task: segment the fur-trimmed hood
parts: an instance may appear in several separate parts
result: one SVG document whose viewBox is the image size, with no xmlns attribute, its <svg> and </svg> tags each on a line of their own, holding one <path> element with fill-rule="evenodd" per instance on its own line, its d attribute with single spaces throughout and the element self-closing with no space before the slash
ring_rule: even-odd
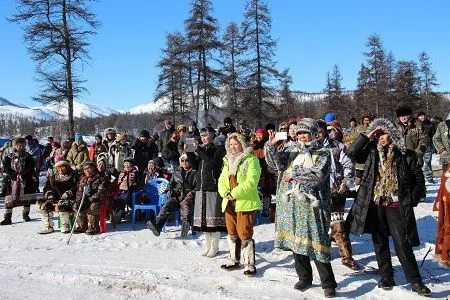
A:
<svg viewBox="0 0 450 300">
<path fill-rule="evenodd" d="M 238 133 L 230 133 L 225 142 L 226 153 L 228 157 L 229 156 L 231 155 L 230 146 L 230 140 L 231 138 L 235 138 L 241 145 L 245 152 L 248 147 L 248 146 L 244 136 Z"/>
<path fill-rule="evenodd" d="M 388 134 L 391 138 L 393 143 L 403 154 L 406 153 L 406 146 L 404 138 L 402 134 L 394 123 L 387 119 L 383 118 L 377 118 L 372 121 L 369 125 L 367 132 L 371 132 L 373 130 L 378 127 L 382 128 L 384 132 Z"/>
</svg>

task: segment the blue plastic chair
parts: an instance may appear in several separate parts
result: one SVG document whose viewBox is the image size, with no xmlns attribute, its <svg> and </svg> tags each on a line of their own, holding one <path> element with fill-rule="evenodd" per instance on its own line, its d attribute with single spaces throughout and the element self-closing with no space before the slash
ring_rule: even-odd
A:
<svg viewBox="0 0 450 300">
<path fill-rule="evenodd" d="M 167 200 L 167 196 L 165 192 L 169 183 L 166 179 L 161 178 L 157 178 L 150 181 L 144 186 L 142 190 L 132 193 L 132 229 L 135 230 L 136 212 L 138 210 L 145 210 L 149 212 L 151 209 L 157 217 L 162 206 Z M 142 193 L 146 194 L 151 201 L 148 203 L 142 204 L 137 201 Z"/>
<path fill-rule="evenodd" d="M 177 210 L 172 213 L 172 214 L 174 222 L 174 226 L 176 227 L 180 226 L 179 222 L 180 218 L 180 210 Z M 162 232 L 166 232 L 167 230 L 167 222 L 163 225 Z M 161 207 L 169 200 L 167 196 L 163 201 Z"/>
</svg>

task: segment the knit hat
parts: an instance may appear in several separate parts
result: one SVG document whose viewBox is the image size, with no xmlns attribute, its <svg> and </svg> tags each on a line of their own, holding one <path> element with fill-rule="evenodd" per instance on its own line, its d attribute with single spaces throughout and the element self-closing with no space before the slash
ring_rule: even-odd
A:
<svg viewBox="0 0 450 300">
<path fill-rule="evenodd" d="M 142 137 L 150 138 L 150 136 L 149 131 L 145 130 L 143 130 L 141 131 L 139 136 Z"/>
<path fill-rule="evenodd" d="M 304 118 L 300 120 L 300 121 L 297 125 L 297 130 L 295 131 L 299 132 L 301 131 L 310 133 L 313 137 L 318 131 L 319 127 L 317 123 L 314 119 L 310 118 Z"/>
<path fill-rule="evenodd" d="M 373 114 L 369 112 L 366 112 L 362 114 L 362 119 L 367 118 L 369 118 L 369 120 L 373 120 L 374 119 L 374 115 Z"/>
<path fill-rule="evenodd" d="M 93 137 L 96 139 L 98 139 L 102 140 L 102 136 L 100 134 L 97 134 Z"/>
<path fill-rule="evenodd" d="M 266 129 L 260 128 L 256 130 L 255 134 L 258 134 L 267 135 L 267 133 L 268 133 Z"/>
<path fill-rule="evenodd" d="M 191 165 L 192 165 L 195 159 L 195 154 L 188 152 L 190 153 L 184 153 L 179 157 L 179 161 L 181 165 L 182 158 L 183 159 L 187 159 Z"/>
<path fill-rule="evenodd" d="M 31 141 L 32 139 L 32 135 L 26 135 L 25 138 L 25 140 Z"/>
<path fill-rule="evenodd" d="M 417 115 L 417 117 L 422 116 L 426 116 L 427 115 L 425 111 L 419 111 Z"/>
<path fill-rule="evenodd" d="M 406 116 L 408 116 L 412 115 L 412 111 L 411 107 L 404 105 L 397 107 L 396 112 L 397 117 Z"/>
<path fill-rule="evenodd" d="M 324 121 L 327 123 L 334 121 L 336 119 L 336 115 L 332 112 L 330 112 L 326 114 L 324 118 Z"/>
<path fill-rule="evenodd" d="M 206 133 L 214 135 L 215 133 L 215 129 L 211 127 L 207 126 L 209 127 L 205 127 L 200 130 L 200 133 Z"/>
<path fill-rule="evenodd" d="M 81 133 L 76 133 L 75 136 L 75 141 L 83 141 L 83 137 Z"/>
</svg>

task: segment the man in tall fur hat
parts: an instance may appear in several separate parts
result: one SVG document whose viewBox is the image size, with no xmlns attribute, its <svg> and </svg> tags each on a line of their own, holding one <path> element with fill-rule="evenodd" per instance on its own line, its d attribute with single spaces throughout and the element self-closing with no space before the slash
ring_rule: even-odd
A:
<svg viewBox="0 0 450 300">
<path fill-rule="evenodd" d="M 32 155 L 25 151 L 27 143 L 24 138 L 19 137 L 14 139 L 12 143 L 13 151 L 8 155 L 6 155 L 3 161 L 3 167 L 4 171 L 10 180 L 7 189 L 7 194 L 5 198 L 5 210 L 4 219 L 0 224 L 1 225 L 8 225 L 12 224 L 12 211 L 14 207 L 23 206 L 22 216 L 24 221 L 27 222 L 31 220 L 29 216 L 31 202 L 36 201 L 36 187 L 35 183 L 38 179 L 34 177 L 36 168 L 36 165 L 32 156 Z"/>
<path fill-rule="evenodd" d="M 395 251 L 407 279 L 411 285 L 413 291 L 423 296 L 428 296 L 432 292 L 423 284 L 412 247 L 420 245 L 415 216 L 413 208 L 426 196 L 425 182 L 421 167 L 417 162 L 417 157 L 415 153 L 407 148 L 402 134 L 392 122 L 383 118 L 374 120 L 369 126 L 367 134 L 361 134 L 348 149 L 347 154 L 356 162 L 366 164 L 356 199 L 346 219 L 352 233 L 359 236 L 366 232 L 371 234 L 381 278 L 377 287 L 387 290 L 391 290 L 395 284 L 389 244 L 389 235 L 391 235 L 395 247 Z"/>
</svg>

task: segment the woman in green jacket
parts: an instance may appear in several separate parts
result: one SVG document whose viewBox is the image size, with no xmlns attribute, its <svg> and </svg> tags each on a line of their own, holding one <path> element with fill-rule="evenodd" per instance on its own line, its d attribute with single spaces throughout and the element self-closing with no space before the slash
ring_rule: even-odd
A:
<svg viewBox="0 0 450 300">
<path fill-rule="evenodd" d="M 261 205 L 257 186 L 260 178 L 261 170 L 258 158 L 251 153 L 252 148 L 247 146 L 244 137 L 237 133 L 233 133 L 228 136 L 225 146 L 227 154 L 224 158 L 223 168 L 219 180 L 218 187 L 219 193 L 222 197 L 222 210 L 225 214 L 225 218 L 228 235 L 229 257 L 231 262 L 220 266 L 224 269 L 229 270 L 234 270 L 239 268 L 241 249 L 242 247 L 245 268 L 244 269 L 244 275 L 253 276 L 256 274 L 255 261 L 255 244 L 253 238 L 253 227 L 256 211 L 260 209 Z"/>
</svg>

